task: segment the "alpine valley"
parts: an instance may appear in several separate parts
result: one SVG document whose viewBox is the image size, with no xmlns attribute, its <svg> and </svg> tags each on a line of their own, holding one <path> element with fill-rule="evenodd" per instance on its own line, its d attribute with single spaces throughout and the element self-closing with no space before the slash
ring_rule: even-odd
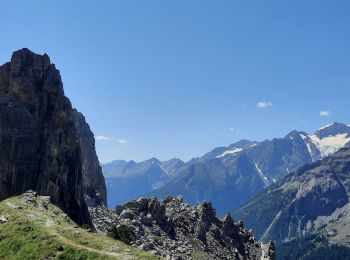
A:
<svg viewBox="0 0 350 260">
<path fill-rule="evenodd" d="M 349 114 L 350 78 L 350 1 L 215 1 L 211 0 L 183 1 L 26 1 L 1 1 L 0 88 L 0 260 L 294 260 L 350 260 L 350 118 Z"/>
<path fill-rule="evenodd" d="M 168 197 L 163 200 L 140 198 L 126 203 L 112 210 L 107 207 L 107 196 L 119 202 L 130 197 L 137 197 L 170 182 L 185 165 L 182 161 L 175 159 L 163 162 L 154 159 L 141 163 L 116 161 L 112 164 L 103 166 L 109 184 L 120 187 L 114 192 L 106 190 L 105 180 L 96 154 L 94 136 L 83 115 L 73 108 L 69 100 L 65 95 L 60 73 L 47 54 L 39 55 L 25 48 L 14 52 L 10 61 L 0 67 L 0 259 L 174 259 L 259 259 L 270 260 L 275 258 L 275 248 L 273 242 L 264 244 L 256 240 L 252 232 L 246 229 L 241 221 L 234 222 L 230 214 L 221 219 L 217 217 L 215 210 L 210 202 L 204 202 L 192 207 L 179 198 Z M 128 195 L 123 194 L 129 189 L 134 191 Z"/>
</svg>

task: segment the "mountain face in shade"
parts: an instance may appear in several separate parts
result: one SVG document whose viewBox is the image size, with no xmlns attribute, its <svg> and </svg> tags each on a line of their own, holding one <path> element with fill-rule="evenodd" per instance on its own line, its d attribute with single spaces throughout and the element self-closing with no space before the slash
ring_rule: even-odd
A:
<svg viewBox="0 0 350 260">
<path fill-rule="evenodd" d="M 254 229 L 255 235 L 259 238 L 266 241 L 271 239 L 279 243 L 286 242 L 296 238 L 301 238 L 316 233 L 319 235 L 326 235 L 327 239 L 341 245 L 350 246 L 348 235 L 350 231 L 350 205 L 349 201 L 350 195 L 350 148 L 343 148 L 334 154 L 322 160 L 301 169 L 296 172 L 289 175 L 279 182 L 269 187 L 261 194 L 254 198 L 243 207 L 235 213 L 235 216 L 243 219 L 247 226 Z"/>
<path fill-rule="evenodd" d="M 94 136 L 90 129 L 89 125 L 86 123 L 85 118 L 82 114 L 74 109 L 75 122 L 76 128 L 78 132 L 79 142 L 81 152 L 82 164 L 83 184 L 84 196 L 88 206 L 103 205 L 101 204 L 107 205 L 107 192 L 104 178 L 102 172 L 101 166 L 99 164 L 98 158 L 96 154 L 95 145 L 95 141 Z"/>
<path fill-rule="evenodd" d="M 102 168 L 106 181 L 108 193 L 108 205 L 111 207 L 121 204 L 149 193 L 153 190 L 163 186 L 172 179 L 185 164 L 184 162 L 178 159 L 173 159 L 162 162 L 157 159 L 153 158 L 152 159 L 137 163 L 133 161 L 128 161 L 130 162 L 119 160 L 102 165 Z"/>
<path fill-rule="evenodd" d="M 99 202 L 104 203 L 106 199 L 103 189 L 103 178 L 99 171 L 92 172 L 90 166 L 96 164 L 97 160 L 87 163 L 85 156 L 95 157 L 94 150 L 90 150 L 93 145 L 89 131 L 85 122 L 79 120 L 68 98 L 64 96 L 63 86 L 59 72 L 51 62 L 47 55 L 37 55 L 27 49 L 23 49 L 13 53 L 11 61 L 0 67 L 0 201 L 11 196 L 18 195 L 28 190 L 35 190 L 41 195 L 49 195 L 53 203 L 57 205 L 72 217 L 77 223 L 90 223 L 89 216 L 84 198 L 84 190 L 94 198 L 99 197 Z M 99 195 L 93 194 L 92 189 L 96 190 L 88 179 L 84 185 L 83 175 L 89 179 L 92 175 L 99 180 Z"/>
<path fill-rule="evenodd" d="M 248 200 L 260 192 L 265 188 L 292 172 L 305 165 L 310 164 L 348 145 L 350 141 L 350 127 L 344 124 L 334 123 L 316 131 L 315 134 L 310 135 L 304 132 L 293 131 L 283 138 L 279 138 L 258 142 L 244 140 L 226 147 L 219 147 L 204 155 L 203 157 L 191 160 L 175 177 L 163 186 L 149 193 L 148 196 L 156 196 L 161 198 L 167 195 L 175 196 L 180 195 L 184 195 L 184 200 L 191 204 L 195 204 L 204 201 L 211 201 L 216 208 L 219 215 L 222 215 L 229 211 L 235 211 L 240 207 Z"/>
</svg>

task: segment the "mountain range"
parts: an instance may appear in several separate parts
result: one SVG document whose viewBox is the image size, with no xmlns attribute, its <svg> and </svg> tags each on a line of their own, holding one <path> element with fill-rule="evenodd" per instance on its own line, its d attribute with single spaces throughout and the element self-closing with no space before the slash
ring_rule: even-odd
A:
<svg viewBox="0 0 350 260">
<path fill-rule="evenodd" d="M 298 131 L 293 131 L 283 138 L 277 138 L 260 142 L 243 140 L 228 146 L 216 148 L 201 157 L 184 162 L 179 159 L 160 161 L 155 158 L 141 162 L 120 160 L 100 165 L 96 153 L 94 136 L 83 115 L 73 108 L 68 98 L 64 95 L 63 86 L 59 72 L 46 54 L 38 55 L 25 48 L 13 53 L 12 60 L 0 67 L 0 257 L 35 258 L 49 258 L 54 257 L 73 258 L 84 256 L 98 259 L 128 257 L 139 259 L 153 259 L 158 257 L 186 259 L 274 259 L 275 253 L 275 243 L 263 244 L 254 238 L 259 238 L 262 242 L 272 240 L 277 244 L 277 257 L 283 259 L 350 259 L 350 126 L 336 122 L 319 129 L 312 134 Z M 153 251 L 152 256 L 124 246 L 103 235 L 92 234 L 94 229 L 143 250 Z M 92 228 L 88 230 L 79 229 L 75 223 Z M 229 213 L 222 219 L 217 218 L 227 212 L 233 213 L 234 220 Z M 142 198 L 130 200 L 141 196 L 160 198 Z M 115 210 L 108 209 L 107 202 L 111 208 L 117 206 Z"/>
<path fill-rule="evenodd" d="M 111 207 L 118 205 L 147 194 L 151 191 L 163 186 L 173 178 L 185 165 L 185 163 L 179 159 L 173 159 L 162 162 L 155 158 L 138 163 L 134 161 L 129 161 L 117 160 L 107 164 L 102 164 L 102 168 L 106 182 L 108 193 L 108 205 Z"/>
<path fill-rule="evenodd" d="M 201 157 L 193 159 L 185 163 L 181 161 L 180 166 L 166 170 L 162 163 L 155 159 L 138 163 L 121 161 L 116 161 L 102 166 L 108 189 L 110 206 L 114 206 L 116 200 L 121 203 L 141 195 L 164 197 L 168 195 L 174 196 L 182 195 L 185 201 L 192 205 L 205 201 L 211 201 L 216 208 L 219 215 L 222 215 L 229 211 L 235 211 L 251 198 L 288 174 L 297 170 L 301 167 L 321 159 L 350 144 L 350 126 L 335 122 L 317 130 L 312 134 L 294 130 L 283 138 L 277 138 L 260 142 L 243 140 L 226 147 L 219 147 L 214 149 Z M 141 188 L 135 188 L 142 185 L 134 184 L 139 180 L 143 180 L 139 183 L 148 183 Z M 178 158 L 169 161 L 179 162 Z M 167 171 L 172 173 L 170 177 Z"/>
</svg>

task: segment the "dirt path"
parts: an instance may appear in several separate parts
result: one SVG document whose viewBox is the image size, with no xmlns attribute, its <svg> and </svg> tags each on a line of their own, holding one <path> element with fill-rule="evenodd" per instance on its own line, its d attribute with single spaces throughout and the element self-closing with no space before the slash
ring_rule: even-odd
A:
<svg viewBox="0 0 350 260">
<path fill-rule="evenodd" d="M 90 252 L 94 252 L 99 254 L 111 256 L 116 257 L 119 259 L 130 260 L 134 259 L 132 256 L 128 255 L 124 255 L 119 253 L 107 251 L 105 250 L 100 250 L 85 246 L 77 243 L 71 240 L 64 237 L 58 233 L 57 232 L 53 227 L 54 226 L 54 222 L 48 220 L 45 225 L 46 226 L 49 233 L 50 233 L 66 244 L 82 249 L 84 249 Z"/>
<path fill-rule="evenodd" d="M 45 227 L 48 233 L 64 243 L 64 244 L 72 246 L 77 248 L 82 249 L 102 255 L 104 255 L 114 257 L 117 259 L 130 260 L 135 259 L 135 257 L 131 255 L 126 252 L 122 254 L 105 250 L 101 250 L 89 247 L 79 244 L 76 242 L 65 237 L 58 233 L 56 229 L 55 230 L 56 225 L 55 221 L 46 218 L 34 211 L 29 211 L 27 215 L 31 218 L 40 219 L 45 222 Z M 11 203 L 13 202 L 5 201 L 6 205 L 12 208 L 17 208 L 23 205 L 19 205 L 16 203 Z"/>
</svg>

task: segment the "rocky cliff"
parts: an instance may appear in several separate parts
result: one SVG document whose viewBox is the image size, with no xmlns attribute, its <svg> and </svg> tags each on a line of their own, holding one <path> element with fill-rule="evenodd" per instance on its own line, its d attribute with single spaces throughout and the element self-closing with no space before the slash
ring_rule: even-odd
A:
<svg viewBox="0 0 350 260">
<path fill-rule="evenodd" d="M 81 153 L 82 163 L 83 185 L 84 194 L 85 200 L 89 206 L 102 205 L 107 205 L 107 194 L 105 182 L 95 149 L 95 141 L 94 136 L 88 124 L 86 123 L 85 118 L 80 112 L 74 110 L 75 120 L 75 124 L 78 132 L 79 142 Z"/>
<path fill-rule="evenodd" d="M 23 49 L 13 53 L 11 61 L 0 67 L 0 200 L 12 196 L 21 194 L 29 189 L 37 191 L 41 195 L 49 195 L 53 203 L 57 205 L 72 217 L 77 223 L 89 223 L 90 219 L 84 199 L 83 190 L 85 185 L 89 194 L 91 190 L 89 182 L 83 186 L 83 176 L 82 171 L 87 168 L 82 157 L 86 154 L 80 141 L 85 141 L 89 138 L 78 136 L 84 130 L 79 130 L 76 124 L 77 120 L 75 113 L 69 100 L 64 94 L 60 73 L 51 62 L 47 55 L 37 55 L 27 49 Z M 100 196 L 102 202 L 105 201 L 103 191 Z M 87 176 L 94 175 L 88 172 Z"/>
</svg>

